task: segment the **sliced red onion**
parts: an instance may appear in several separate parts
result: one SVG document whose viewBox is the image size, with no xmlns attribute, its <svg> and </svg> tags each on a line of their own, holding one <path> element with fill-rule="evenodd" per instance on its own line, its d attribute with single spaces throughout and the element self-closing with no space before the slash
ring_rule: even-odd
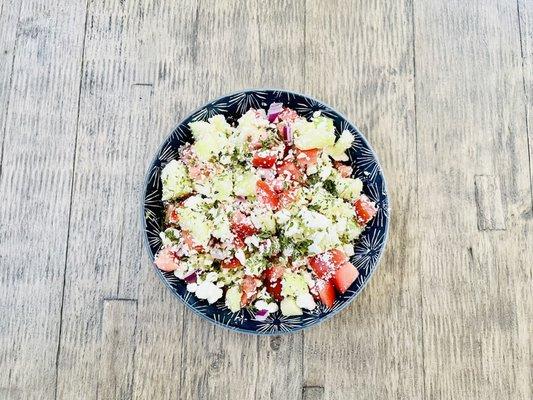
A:
<svg viewBox="0 0 533 400">
<path fill-rule="evenodd" d="M 283 104 L 281 103 L 271 103 L 267 113 L 268 120 L 272 123 L 283 110 Z"/>
<path fill-rule="evenodd" d="M 197 279 L 197 273 L 198 272 L 194 271 L 190 273 L 183 278 L 185 282 L 189 284 L 192 283 L 196 283 Z"/>
<path fill-rule="evenodd" d="M 265 321 L 269 314 L 269 310 L 265 309 L 261 309 L 263 310 L 258 310 L 255 315 L 255 319 L 259 321 Z"/>
<path fill-rule="evenodd" d="M 289 125 L 284 125 L 283 129 L 284 139 L 284 140 L 287 144 L 292 145 L 293 140 L 293 136 L 292 127 Z"/>
</svg>

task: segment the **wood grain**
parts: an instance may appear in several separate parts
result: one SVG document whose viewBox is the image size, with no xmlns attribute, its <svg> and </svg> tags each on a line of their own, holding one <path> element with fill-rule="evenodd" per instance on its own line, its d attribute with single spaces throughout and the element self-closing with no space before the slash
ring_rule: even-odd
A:
<svg viewBox="0 0 533 400">
<path fill-rule="evenodd" d="M 438 399 L 497 399 L 524 400 L 532 398 L 533 314 L 533 138 L 533 2 L 529 0 L 439 1 L 435 0 L 361 1 L 338 0 L 252 1 L 227 0 L 133 1 L 0 0 L 0 399 L 127 399 L 276 399 L 325 400 L 365 398 Z M 360 127 L 378 154 L 388 182 L 392 208 L 389 244 L 375 276 L 360 297 L 346 310 L 323 325 L 289 336 L 259 338 L 233 333 L 207 323 L 181 305 L 158 279 L 140 243 L 139 199 L 146 167 L 163 138 L 185 115 L 210 99 L 243 88 L 284 88 L 303 92 L 332 104 Z"/>
<path fill-rule="evenodd" d="M 130 399 L 132 395 L 132 384 L 134 364 L 137 301 L 129 299 L 105 299 L 103 303 L 101 342 L 102 342 L 97 391 L 97 398 L 102 399 Z"/>
<path fill-rule="evenodd" d="M 321 2 L 307 2 L 306 31 L 306 92 L 335 106 L 359 126 L 379 154 L 388 183 L 392 205 L 391 235 L 385 256 L 370 284 L 351 306 L 333 319 L 304 333 L 304 385 L 324 387 L 324 399 L 384 398 L 420 398 L 423 391 L 422 331 L 421 333 L 417 240 L 416 135 L 415 137 L 412 30 L 412 12 L 408 2 L 361 1 Z"/>
<path fill-rule="evenodd" d="M 137 46 L 137 70 L 143 72 L 143 77 L 136 82 L 154 83 L 150 102 L 144 102 L 144 106 L 149 114 L 150 122 L 145 133 L 147 156 L 142 163 L 143 174 L 162 140 L 170 131 L 192 109 L 200 105 L 203 99 L 199 99 L 197 82 L 193 79 L 196 61 L 194 45 L 197 29 L 196 18 L 198 7 L 197 1 L 181 2 L 178 8 L 173 1 L 158 5 L 150 1 L 136 2 L 138 9 L 129 15 L 142 16 L 132 23 L 140 27 L 135 39 Z M 133 398 L 138 399 L 154 398 L 169 399 L 182 398 L 182 388 L 179 380 L 182 373 L 183 319 L 184 308 L 161 282 L 154 273 L 151 263 L 143 250 L 140 262 L 138 294 L 138 321 Z M 137 200 L 132 206 L 132 213 L 136 213 L 138 209 Z M 144 70 L 148 64 L 150 69 Z"/>
<path fill-rule="evenodd" d="M 1 174 L 3 154 L 3 143 L 6 132 L 6 127 L 5 123 L 9 106 L 9 96 L 13 77 L 12 72 L 15 55 L 16 39 L 17 38 L 16 31 L 21 7 L 21 3 L 14 0 L 2 0 L 0 3 L 0 38 L 2 38 L 0 41 L 0 174 Z"/>
<path fill-rule="evenodd" d="M 498 180 L 494 176 L 476 175 L 474 183 L 475 185 L 475 193 L 478 221 L 478 230 L 505 230 L 505 207 L 502 202 L 502 196 Z"/>
<path fill-rule="evenodd" d="M 518 237 L 531 238 L 531 206 L 520 39 L 517 27 L 517 4 L 513 1 L 442 2 L 416 0 L 415 5 L 415 31 L 418 150 L 418 188 L 428 188 L 419 199 L 419 226 L 425 233 L 420 239 L 424 336 L 425 384 L 427 398 L 531 399 L 531 361 L 529 352 L 531 330 L 524 327 L 529 318 L 525 312 L 531 309 L 531 239 L 517 243 Z M 478 231 L 475 196 L 475 179 L 477 175 L 494 176 L 506 204 L 506 231 Z"/>
<path fill-rule="evenodd" d="M 158 314 L 152 308 L 160 304 L 147 303 L 144 297 L 148 288 L 159 291 L 148 296 L 153 301 L 161 297 L 162 286 L 148 285 L 138 293 L 139 278 L 147 278 L 146 274 L 140 272 L 141 267 L 153 274 L 149 263 L 140 263 L 142 251 L 139 233 L 139 201 L 146 165 L 169 125 L 162 129 L 153 113 L 155 103 L 171 97 L 168 90 L 157 91 L 160 58 L 147 62 L 142 39 L 149 38 L 143 29 L 146 18 L 150 18 L 150 26 L 157 27 L 157 22 L 167 9 L 153 9 L 150 2 L 129 2 L 102 1 L 91 3 L 88 13 L 76 164 L 74 191 L 72 202 L 72 218 L 79 226 L 70 234 L 69 247 L 77 250 L 69 253 L 65 291 L 64 325 L 60 358 L 58 398 L 72 398 L 82 390 L 90 399 L 96 396 L 97 370 L 86 366 L 98 363 L 103 351 L 100 333 L 101 302 L 93 299 L 120 297 L 139 298 L 137 350 L 142 360 L 135 365 L 147 366 L 162 359 L 153 356 L 146 361 L 145 337 L 150 335 L 141 329 L 161 329 L 150 336 L 164 338 L 166 343 L 179 341 L 180 324 L 178 316 L 165 316 L 159 320 L 152 320 Z M 141 370 L 135 376 L 133 395 L 137 394 L 137 385 L 153 372 Z M 179 389 L 162 382 L 152 384 L 154 390 L 166 385 L 171 395 Z M 153 365 L 154 370 L 176 373 L 169 365 Z M 158 118 L 166 123 L 170 118 L 164 108 Z M 165 346 L 154 349 L 156 353 L 167 353 Z M 167 296 L 167 306 L 176 306 Z M 86 238 L 99 238 L 89 242 Z M 143 325 L 151 320 L 153 325 Z M 154 146 L 145 145 L 149 140 Z M 172 39 L 177 43 L 180 37 Z M 179 356 L 179 351 L 171 357 Z"/>
<path fill-rule="evenodd" d="M 533 123 L 533 2 L 530 0 L 517 0 L 518 24 L 522 62 L 522 68 L 525 104 L 526 118 L 526 132 L 528 137 L 529 151 L 529 166 L 531 190 L 531 200 L 533 209 L 533 139 L 532 135 Z"/>
<path fill-rule="evenodd" d="M 526 122 L 526 130 L 529 146 L 529 168 L 531 208 L 529 213 L 525 212 L 524 219 L 530 223 L 526 223 L 519 235 L 524 235 L 525 239 L 524 243 L 519 249 L 524 252 L 525 260 L 524 267 L 513 277 L 518 282 L 517 286 L 518 290 L 516 294 L 518 311 L 517 321 L 519 336 L 529 342 L 529 358 L 530 362 L 529 377 L 530 397 L 533 397 L 533 316 L 533 301 L 531 291 L 531 282 L 533 282 L 533 268 L 532 264 L 533 254 L 532 243 L 533 229 L 532 225 L 533 215 L 533 94 L 533 2 L 529 0 L 518 0 L 518 18 L 521 47 L 522 64 Z M 527 376 L 521 378 L 527 381 Z"/>
<path fill-rule="evenodd" d="M 84 3 L 55 1 L 26 1 L 21 6 L 19 19 L 1 22 L 16 24 L 16 46 L 12 64 L 9 98 L 0 95 L 9 105 L 5 119 L 4 150 L 0 180 L 0 305 L 1 309 L 0 330 L 0 392 L 8 397 L 30 399 L 53 398 L 55 388 L 56 355 L 58 343 L 61 297 L 68 225 L 79 85 L 79 74 L 83 35 Z M 1 14 L 8 17 L 18 14 L 10 8 L 19 4 L 4 2 Z M 12 34 L 2 28 L 9 46 L 13 41 Z M 64 51 L 68 44 L 69 52 Z"/>
</svg>

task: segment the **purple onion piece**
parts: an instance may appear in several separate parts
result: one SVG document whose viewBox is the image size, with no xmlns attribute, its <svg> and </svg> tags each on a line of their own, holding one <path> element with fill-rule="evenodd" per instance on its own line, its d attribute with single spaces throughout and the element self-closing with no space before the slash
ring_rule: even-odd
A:
<svg viewBox="0 0 533 400">
<path fill-rule="evenodd" d="M 281 103 L 271 103 L 268 110 L 267 115 L 269 122 L 274 122 L 277 117 L 283 110 L 283 104 Z"/>
<path fill-rule="evenodd" d="M 255 319 L 259 321 L 263 321 L 268 317 L 269 313 L 270 312 L 266 309 L 261 309 L 263 310 L 258 310 L 255 315 Z"/>
<path fill-rule="evenodd" d="M 283 128 L 283 132 L 284 140 L 287 144 L 292 145 L 293 140 L 293 136 L 292 127 L 288 125 L 284 125 Z"/>
<path fill-rule="evenodd" d="M 189 284 L 191 283 L 195 283 L 197 280 L 197 272 L 195 271 L 191 272 L 191 273 L 184 277 L 184 281 Z"/>
</svg>

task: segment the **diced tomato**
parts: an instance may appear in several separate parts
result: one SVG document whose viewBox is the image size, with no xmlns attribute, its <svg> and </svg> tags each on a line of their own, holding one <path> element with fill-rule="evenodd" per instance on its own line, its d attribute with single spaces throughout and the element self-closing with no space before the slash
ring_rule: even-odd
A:
<svg viewBox="0 0 533 400">
<path fill-rule="evenodd" d="M 178 262 L 174 254 L 169 247 L 167 247 L 160 250 L 155 259 L 154 262 L 159 269 L 163 271 L 170 272 L 176 270 L 178 266 Z"/>
<path fill-rule="evenodd" d="M 182 231 L 182 237 L 185 244 L 191 251 L 193 249 L 201 253 L 204 249 L 202 245 L 195 242 L 192 236 L 189 231 L 183 230 Z"/>
<path fill-rule="evenodd" d="M 357 268 L 350 263 L 346 262 L 338 268 L 332 280 L 335 287 L 340 294 L 343 294 L 357 278 L 359 275 Z"/>
<path fill-rule="evenodd" d="M 234 257 L 230 259 L 223 260 L 221 264 L 222 268 L 231 269 L 239 268 L 242 265 L 239 260 L 235 257 Z"/>
<path fill-rule="evenodd" d="M 244 239 L 256 233 L 257 229 L 253 225 L 245 223 L 231 223 L 230 229 L 235 236 L 234 243 L 237 248 L 243 248 L 245 244 Z"/>
<path fill-rule="evenodd" d="M 279 198 L 279 208 L 286 208 L 291 204 L 297 199 L 297 190 L 295 189 L 290 189 L 280 193 Z"/>
<path fill-rule="evenodd" d="M 263 273 L 263 283 L 268 293 L 277 301 L 281 301 L 284 297 L 281 295 L 282 285 L 282 277 L 284 272 L 284 268 L 280 266 L 273 266 L 266 269 Z"/>
<path fill-rule="evenodd" d="M 258 151 L 253 157 L 252 161 L 252 165 L 255 167 L 269 168 L 273 167 L 277 159 L 277 157 L 276 153 L 268 151 L 267 152 L 263 151 Z"/>
<path fill-rule="evenodd" d="M 233 233 L 238 237 L 242 238 L 243 239 L 256 233 L 257 231 L 255 227 L 253 225 L 244 223 L 232 223 L 230 228 Z"/>
<path fill-rule="evenodd" d="M 241 305 L 245 306 L 256 296 L 257 292 L 258 280 L 252 276 L 248 275 L 244 277 L 241 286 L 242 295 L 241 298 Z"/>
<path fill-rule="evenodd" d="M 308 150 L 297 150 L 296 161 L 297 165 L 301 167 L 305 167 L 309 165 L 313 165 L 316 164 L 321 151 L 320 149 L 310 149 Z"/>
<path fill-rule="evenodd" d="M 280 176 L 288 176 L 292 179 L 299 182 L 302 182 L 303 178 L 303 174 L 302 173 L 295 164 L 289 161 L 286 161 L 279 165 L 277 169 L 279 177 Z"/>
<path fill-rule="evenodd" d="M 370 200 L 367 196 L 363 194 L 355 202 L 355 208 L 357 217 L 357 221 L 363 225 L 368 223 L 375 215 L 377 211 L 377 208 L 374 202 L 370 201 Z"/>
<path fill-rule="evenodd" d="M 170 223 L 177 223 L 179 220 L 179 216 L 177 212 L 177 208 L 172 204 L 169 204 L 166 209 L 166 214 L 165 212 L 166 220 Z"/>
<path fill-rule="evenodd" d="M 269 206 L 274 209 L 278 208 L 279 202 L 279 198 L 277 194 L 266 182 L 259 180 L 256 185 L 256 193 L 259 200 L 263 203 Z"/>
<path fill-rule="evenodd" d="M 352 167 L 348 165 L 343 164 L 339 162 L 335 162 L 335 166 L 336 168 L 339 172 L 341 176 L 345 178 L 350 177 L 353 171 Z"/>
<path fill-rule="evenodd" d="M 321 278 L 327 275 L 332 275 L 335 270 L 348 261 L 348 258 L 343 251 L 336 249 L 331 250 L 309 258 L 309 263 L 312 269 L 319 278 Z"/>
<path fill-rule="evenodd" d="M 333 284 L 329 281 L 318 281 L 317 284 L 318 288 L 317 288 L 319 295 L 320 300 L 329 308 L 333 306 L 336 296 Z"/>
</svg>

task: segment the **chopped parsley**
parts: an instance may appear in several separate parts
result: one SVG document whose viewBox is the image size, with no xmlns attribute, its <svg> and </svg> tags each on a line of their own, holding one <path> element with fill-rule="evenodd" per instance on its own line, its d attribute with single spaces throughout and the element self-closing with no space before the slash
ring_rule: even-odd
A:
<svg viewBox="0 0 533 400">
<path fill-rule="evenodd" d="M 335 196 L 339 196 L 338 195 L 337 189 L 335 183 L 331 180 L 327 179 L 329 180 L 325 180 L 323 184 L 324 189 L 328 191 L 330 193 Z"/>
</svg>

